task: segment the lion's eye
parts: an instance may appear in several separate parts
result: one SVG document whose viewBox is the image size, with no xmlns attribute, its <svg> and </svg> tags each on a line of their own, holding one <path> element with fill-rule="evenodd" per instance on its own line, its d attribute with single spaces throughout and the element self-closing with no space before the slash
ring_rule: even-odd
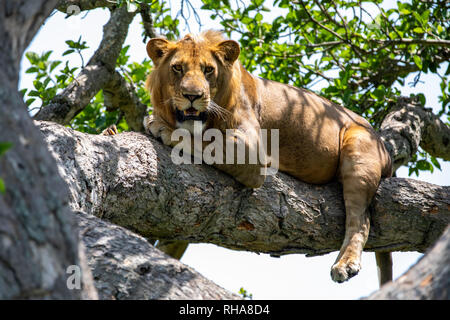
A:
<svg viewBox="0 0 450 320">
<path fill-rule="evenodd" d="M 207 74 L 209 74 L 213 72 L 214 70 L 215 69 L 211 66 L 207 66 L 206 68 L 205 66 L 204 72 Z"/>
<path fill-rule="evenodd" d="M 178 64 L 176 64 L 172 66 L 172 69 L 176 72 L 181 72 L 182 70 L 182 66 Z"/>
</svg>

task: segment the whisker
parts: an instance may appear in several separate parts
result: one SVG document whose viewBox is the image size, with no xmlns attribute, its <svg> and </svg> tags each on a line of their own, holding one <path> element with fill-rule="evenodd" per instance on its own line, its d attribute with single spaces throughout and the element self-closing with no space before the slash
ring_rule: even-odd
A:
<svg viewBox="0 0 450 320">
<path fill-rule="evenodd" d="M 173 97 L 170 98 L 164 101 L 163 102 L 164 105 L 168 103 L 172 102 L 173 98 Z"/>
<path fill-rule="evenodd" d="M 219 117 L 223 120 L 226 121 L 226 117 L 230 116 L 231 114 L 231 112 L 222 107 L 216 103 L 212 100 L 211 99 L 208 110 L 213 114 L 218 117 Z"/>
<path fill-rule="evenodd" d="M 208 111 L 212 114 L 218 118 L 219 118 L 225 121 L 224 116 L 219 110 L 213 107 L 211 108 L 209 108 Z"/>
</svg>

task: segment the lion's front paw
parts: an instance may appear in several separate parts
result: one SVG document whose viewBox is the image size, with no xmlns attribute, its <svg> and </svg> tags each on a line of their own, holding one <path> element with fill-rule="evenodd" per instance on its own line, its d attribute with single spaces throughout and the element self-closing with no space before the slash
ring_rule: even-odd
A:
<svg viewBox="0 0 450 320">
<path fill-rule="evenodd" d="M 118 134 L 118 131 L 116 125 L 112 124 L 114 125 L 109 126 L 109 127 L 102 131 L 101 135 L 105 135 L 110 136 Z"/>
<path fill-rule="evenodd" d="M 333 281 L 340 283 L 344 282 L 348 280 L 354 276 L 357 275 L 361 268 L 361 265 L 359 261 L 355 260 L 348 259 L 349 260 L 345 261 L 346 259 L 341 259 L 331 267 L 331 276 Z"/>
<path fill-rule="evenodd" d="M 144 118 L 144 127 L 146 132 L 151 134 L 156 138 L 160 138 L 165 145 L 169 145 L 169 146 L 173 145 L 171 137 L 173 131 L 165 122 L 161 121 L 156 117 L 152 115 L 149 116 Z"/>
</svg>

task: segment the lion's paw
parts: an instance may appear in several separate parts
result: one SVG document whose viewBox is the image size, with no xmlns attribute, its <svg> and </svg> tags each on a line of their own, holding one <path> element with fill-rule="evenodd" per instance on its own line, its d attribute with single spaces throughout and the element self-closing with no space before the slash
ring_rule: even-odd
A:
<svg viewBox="0 0 450 320">
<path fill-rule="evenodd" d="M 361 268 L 361 266 L 360 262 L 354 260 L 350 260 L 346 262 L 340 260 L 332 266 L 331 271 L 331 277 L 333 281 L 340 283 L 344 282 L 348 280 L 354 276 L 357 275 Z"/>
<path fill-rule="evenodd" d="M 151 134 L 156 138 L 160 138 L 163 143 L 170 146 L 173 144 L 171 138 L 173 130 L 167 126 L 165 122 L 160 121 L 155 117 L 152 115 L 149 116 L 144 118 L 144 127 L 146 132 Z"/>
<path fill-rule="evenodd" d="M 104 130 L 103 130 L 101 134 L 103 135 L 110 136 L 118 134 L 118 131 L 116 125 L 114 125 L 114 124 L 110 126 Z"/>
</svg>

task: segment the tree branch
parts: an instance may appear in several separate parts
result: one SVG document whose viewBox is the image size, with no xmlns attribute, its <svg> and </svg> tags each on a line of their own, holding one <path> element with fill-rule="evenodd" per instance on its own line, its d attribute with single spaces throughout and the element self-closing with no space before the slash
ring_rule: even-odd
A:
<svg viewBox="0 0 450 320">
<path fill-rule="evenodd" d="M 141 10 L 140 12 L 142 20 L 145 33 L 145 36 L 143 41 L 146 42 L 147 38 L 155 38 L 158 36 L 154 28 L 154 24 L 153 19 L 151 13 L 150 7 L 147 3 L 142 3 L 141 6 Z"/>
<path fill-rule="evenodd" d="M 57 10 L 63 12 L 63 13 L 67 13 L 70 6 L 76 6 L 82 11 L 90 10 L 98 8 L 113 8 L 118 4 L 111 1 L 105 0 L 59 0 L 58 4 L 57 5 Z"/>
<path fill-rule="evenodd" d="M 38 124 L 59 164 L 61 174 L 70 186 L 72 197 L 72 205 L 75 210 L 88 212 L 150 238 L 214 243 L 232 249 L 269 253 L 275 255 L 294 253 L 305 253 L 309 255 L 319 255 L 339 249 L 343 238 L 345 216 L 341 188 L 337 182 L 321 186 L 312 186 L 280 173 L 268 181 L 259 189 L 246 189 L 232 178 L 209 166 L 203 165 L 174 165 L 170 158 L 170 149 L 149 137 L 138 133 L 123 133 L 112 137 L 87 135 L 52 123 L 40 122 Z M 391 178 L 383 180 L 371 207 L 371 231 L 365 250 L 398 250 L 423 252 L 435 241 L 450 222 L 450 187 L 442 187 L 410 179 Z"/>
<path fill-rule="evenodd" d="M 94 217 L 79 212 L 76 216 L 79 224 L 81 238 L 86 248 L 86 253 L 98 293 L 101 300 L 120 299 L 156 299 L 160 300 L 173 299 L 240 299 L 237 295 L 231 293 L 205 278 L 196 271 L 156 249 L 143 238 L 125 229 Z"/>
<path fill-rule="evenodd" d="M 148 113 L 147 106 L 140 102 L 139 97 L 136 95 L 134 86 L 128 82 L 116 70 L 113 74 L 109 82 L 103 87 L 104 103 L 108 110 L 109 111 L 119 109 L 124 112 L 126 121 L 132 131 L 141 132 L 144 130 L 143 123 L 143 119 Z"/>
<path fill-rule="evenodd" d="M 80 112 L 81 112 L 90 101 L 97 93 L 101 89 L 109 82 L 115 70 L 116 62 L 127 34 L 129 25 L 133 19 L 136 13 L 129 13 L 125 5 L 112 11 L 110 20 L 104 27 L 104 31 L 103 38 L 97 50 L 86 66 L 72 83 L 52 100 L 52 103 L 44 107 L 35 115 L 34 119 L 39 120 L 53 121 L 62 124 L 67 125 Z"/>
<path fill-rule="evenodd" d="M 381 125 L 381 134 L 393 161 L 394 165 L 394 171 L 398 169 L 401 165 L 406 165 L 413 155 L 417 152 L 419 145 L 426 151 L 433 156 L 441 158 L 445 160 L 450 160 L 450 128 L 435 115 L 430 111 L 423 108 L 419 102 L 410 98 L 400 97 L 396 105 L 395 110 L 386 116 Z"/>
<path fill-rule="evenodd" d="M 365 41 L 370 42 L 376 43 L 380 44 L 384 46 L 404 44 L 419 44 L 423 46 L 435 46 L 450 47 L 450 40 L 426 39 L 415 39 L 403 38 L 401 39 L 384 40 L 380 39 L 365 39 Z M 307 47 L 315 47 L 334 46 L 342 44 L 348 45 L 344 40 L 337 40 L 335 41 L 329 41 L 320 43 L 306 44 Z"/>
<path fill-rule="evenodd" d="M 368 42 L 372 42 L 380 44 L 386 46 L 392 45 L 407 44 L 407 45 L 414 44 L 419 44 L 423 46 L 435 46 L 450 47 L 450 40 L 436 39 L 418 39 L 402 38 L 400 39 L 385 40 L 375 39 L 367 39 Z"/>
</svg>

